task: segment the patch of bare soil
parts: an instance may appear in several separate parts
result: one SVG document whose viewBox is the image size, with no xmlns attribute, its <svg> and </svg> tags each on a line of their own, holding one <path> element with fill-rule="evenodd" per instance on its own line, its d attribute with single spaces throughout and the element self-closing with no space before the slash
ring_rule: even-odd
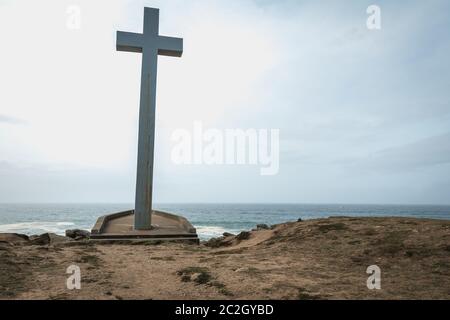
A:
<svg viewBox="0 0 450 320">
<path fill-rule="evenodd" d="M 46 245 L 13 244 L 6 242 L 0 243 L 0 299 L 7 299 L 450 299 L 450 221 L 403 218 L 358 218 L 336 217 L 332 218 L 287 223 L 237 236 L 230 235 L 198 245 L 173 243 L 108 244 L 87 242 L 64 242 Z M 365 284 L 369 275 L 365 272 L 369 265 L 378 265 L 381 270 L 381 290 L 369 290 Z M 70 275 L 65 272 L 70 265 L 78 265 L 81 270 L 81 290 L 67 290 L 66 282 Z"/>
</svg>

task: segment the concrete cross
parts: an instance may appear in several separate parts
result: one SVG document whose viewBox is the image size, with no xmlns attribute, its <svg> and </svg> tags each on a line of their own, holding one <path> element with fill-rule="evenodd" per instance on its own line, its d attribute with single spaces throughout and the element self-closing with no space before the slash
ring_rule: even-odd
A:
<svg viewBox="0 0 450 320">
<path fill-rule="evenodd" d="M 156 95 L 157 75 L 157 67 L 158 55 L 181 57 L 183 50 L 183 39 L 161 36 L 159 34 L 159 9 L 149 8 L 144 8 L 144 30 L 143 34 L 118 31 L 116 45 L 118 51 L 138 52 L 143 54 L 142 60 L 139 120 L 138 151 L 137 178 L 136 187 L 135 210 L 134 226 L 136 230 L 144 230 L 151 229 L 152 195 L 152 189 L 154 154 L 155 126 Z"/>
</svg>

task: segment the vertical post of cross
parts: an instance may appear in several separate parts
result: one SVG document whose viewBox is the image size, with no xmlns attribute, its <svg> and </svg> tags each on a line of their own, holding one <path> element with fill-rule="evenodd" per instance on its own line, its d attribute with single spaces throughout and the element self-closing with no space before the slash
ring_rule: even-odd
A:
<svg viewBox="0 0 450 320">
<path fill-rule="evenodd" d="M 146 230 L 151 229 L 152 196 L 153 186 L 153 177 L 154 155 L 156 99 L 157 73 L 157 69 L 158 55 L 181 57 L 183 50 L 183 39 L 161 36 L 159 36 L 159 9 L 149 8 L 144 8 L 144 33 L 140 34 L 118 31 L 116 45 L 118 51 L 138 52 L 142 53 L 141 88 L 140 97 L 139 120 L 138 151 L 137 172 L 135 206 L 134 229 L 139 230 Z"/>
</svg>

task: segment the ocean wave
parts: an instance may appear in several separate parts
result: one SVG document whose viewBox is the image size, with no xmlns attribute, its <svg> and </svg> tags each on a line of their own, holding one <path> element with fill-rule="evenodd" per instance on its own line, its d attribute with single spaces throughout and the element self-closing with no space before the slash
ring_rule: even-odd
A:
<svg viewBox="0 0 450 320">
<path fill-rule="evenodd" d="M 208 239 L 210 238 L 222 236 L 224 232 L 234 233 L 239 232 L 236 230 L 228 229 L 218 226 L 195 226 L 197 231 L 197 233 L 201 239 Z"/>
<path fill-rule="evenodd" d="M 23 222 L 19 223 L 5 224 L 0 225 L 0 233 L 20 233 L 29 235 L 36 234 L 49 233 L 53 233 L 61 235 L 64 235 L 67 227 L 74 226 L 74 223 L 70 222 Z"/>
</svg>

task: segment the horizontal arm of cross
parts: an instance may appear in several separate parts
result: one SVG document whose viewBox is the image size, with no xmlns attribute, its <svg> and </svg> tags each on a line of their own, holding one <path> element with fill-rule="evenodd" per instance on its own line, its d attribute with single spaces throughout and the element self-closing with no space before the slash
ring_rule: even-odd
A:
<svg viewBox="0 0 450 320">
<path fill-rule="evenodd" d="M 179 38 L 170 37 L 164 36 L 159 36 L 158 39 L 158 54 L 161 55 L 176 57 L 181 57 L 183 52 L 183 39 Z"/>
<path fill-rule="evenodd" d="M 143 36 L 142 34 L 127 32 L 117 31 L 116 49 L 118 51 L 137 52 L 141 53 L 142 52 L 143 42 Z"/>
</svg>

